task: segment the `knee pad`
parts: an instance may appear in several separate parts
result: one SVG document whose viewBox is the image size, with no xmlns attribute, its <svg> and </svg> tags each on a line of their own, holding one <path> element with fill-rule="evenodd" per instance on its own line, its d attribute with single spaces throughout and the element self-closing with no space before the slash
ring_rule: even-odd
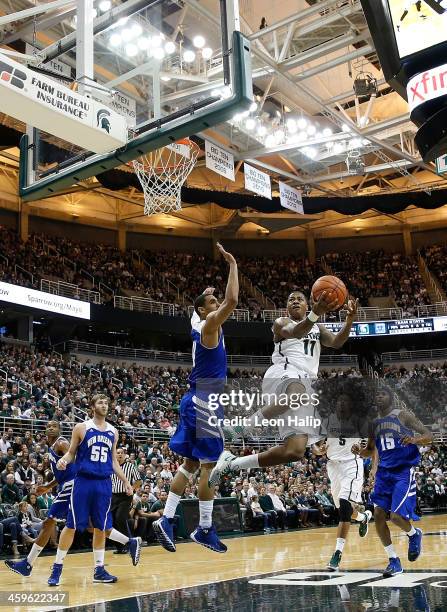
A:
<svg viewBox="0 0 447 612">
<path fill-rule="evenodd" d="M 350 503 L 350 502 L 345 499 L 340 499 L 339 516 L 340 522 L 350 522 L 353 511 L 353 509 Z"/>
<path fill-rule="evenodd" d="M 178 469 L 178 471 L 184 475 L 187 480 L 189 480 L 194 474 L 187 471 L 183 466 L 181 466 Z"/>
</svg>

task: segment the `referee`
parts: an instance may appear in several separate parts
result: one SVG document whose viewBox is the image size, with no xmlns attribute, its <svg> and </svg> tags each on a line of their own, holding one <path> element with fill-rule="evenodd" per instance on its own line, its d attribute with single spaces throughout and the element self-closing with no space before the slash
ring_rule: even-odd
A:
<svg viewBox="0 0 447 612">
<path fill-rule="evenodd" d="M 113 473 L 112 478 L 112 496 L 111 509 L 113 520 L 113 527 L 117 530 L 124 534 L 128 534 L 128 527 L 127 523 L 132 503 L 132 496 L 126 494 L 124 485 L 117 475 Z M 118 462 L 128 480 L 135 490 L 141 486 L 142 482 L 138 471 L 135 466 L 126 459 L 125 450 L 119 447 L 116 452 Z M 127 552 L 126 548 L 123 544 L 116 542 L 117 549 L 115 554 L 123 554 Z"/>
</svg>

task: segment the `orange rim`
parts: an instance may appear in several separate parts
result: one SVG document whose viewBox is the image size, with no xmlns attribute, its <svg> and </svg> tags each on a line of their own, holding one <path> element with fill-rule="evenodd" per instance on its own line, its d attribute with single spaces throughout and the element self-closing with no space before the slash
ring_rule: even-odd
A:
<svg viewBox="0 0 447 612">
<path fill-rule="evenodd" d="M 182 164 L 172 164 L 161 166 L 153 166 L 146 164 L 142 162 L 138 162 L 145 170 L 150 168 L 156 171 L 156 173 L 161 172 L 166 169 L 171 169 L 177 167 Z M 198 153 L 200 152 L 200 148 L 198 144 L 188 138 L 183 138 L 185 139 L 180 139 L 170 144 L 181 144 L 189 146 Z M 133 162 L 129 161 L 124 164 L 134 171 Z M 185 158 L 185 163 L 190 162 L 190 159 Z"/>
</svg>

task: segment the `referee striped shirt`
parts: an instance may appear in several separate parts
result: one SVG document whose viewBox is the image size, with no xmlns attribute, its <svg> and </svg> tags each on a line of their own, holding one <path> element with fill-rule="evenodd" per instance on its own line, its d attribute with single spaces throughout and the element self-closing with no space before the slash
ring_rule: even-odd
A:
<svg viewBox="0 0 447 612">
<path fill-rule="evenodd" d="M 141 476 L 139 472 L 135 466 L 127 460 L 120 466 L 128 480 L 132 486 L 139 480 L 141 480 Z M 112 475 L 112 493 L 126 493 L 124 484 L 114 472 Z"/>
</svg>

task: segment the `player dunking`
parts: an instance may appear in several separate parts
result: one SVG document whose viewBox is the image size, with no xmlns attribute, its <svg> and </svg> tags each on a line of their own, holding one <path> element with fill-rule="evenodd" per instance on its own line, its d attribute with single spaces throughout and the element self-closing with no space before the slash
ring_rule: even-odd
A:
<svg viewBox="0 0 447 612">
<path fill-rule="evenodd" d="M 391 521 L 408 536 L 408 561 L 414 561 L 420 556 L 422 541 L 422 531 L 411 524 L 410 520 L 419 520 L 415 513 L 416 505 L 416 484 L 414 467 L 419 464 L 421 457 L 418 446 L 432 443 L 432 434 L 412 412 L 394 406 L 393 393 L 389 388 L 383 387 L 377 391 L 375 399 L 378 410 L 378 416 L 372 424 L 372 431 L 369 436 L 367 447 L 363 448 L 358 444 L 353 446 L 352 451 L 362 457 L 373 456 L 377 447 L 379 461 L 371 500 L 374 504 L 374 515 L 376 530 L 388 556 L 389 563 L 383 574 L 384 577 L 390 577 L 403 572 L 400 560 L 397 556 L 392 543 L 390 531 L 386 522 L 388 514 Z"/>
<path fill-rule="evenodd" d="M 58 586 L 63 567 L 63 562 L 73 541 L 76 530 L 82 531 L 89 527 L 89 520 L 94 528 L 93 537 L 93 550 L 95 567 L 93 581 L 104 583 L 116 582 L 117 578 L 109 574 L 104 567 L 105 541 L 106 531 L 112 528 L 112 517 L 110 511 L 112 493 L 111 476 L 114 471 L 124 484 L 128 495 L 133 495 L 133 490 L 116 458 L 117 430 L 105 420 L 108 410 L 108 397 L 102 394 L 97 394 L 91 398 L 90 406 L 93 411 L 93 418 L 78 424 L 74 427 L 68 451 L 58 460 L 56 466 L 57 470 L 64 471 L 76 460 L 76 474 L 71 494 L 67 522 L 60 536 L 55 562 L 48 582 L 49 586 Z M 141 541 L 133 537 L 128 546 L 134 550 L 133 556 L 138 559 L 141 545 Z"/>
<path fill-rule="evenodd" d="M 347 341 L 357 308 L 357 301 L 349 301 L 347 307 L 348 312 L 344 326 L 336 335 L 321 324 L 317 324 L 319 317 L 337 307 L 337 300 L 330 298 L 327 292 L 323 291 L 318 301 L 313 303 L 311 311 L 307 317 L 308 304 L 305 295 L 300 292 L 291 292 L 287 304 L 288 316 L 276 319 L 273 326 L 273 337 L 275 346 L 272 358 L 273 365 L 265 373 L 262 386 L 262 394 L 274 400 L 259 412 L 263 417 L 272 418 L 284 413 L 284 405 L 275 403 L 280 396 L 302 395 L 308 380 L 317 378 L 321 345 L 338 349 Z M 221 476 L 229 472 L 236 472 L 245 469 L 274 466 L 297 460 L 303 456 L 307 445 L 311 445 L 324 437 L 312 426 L 297 426 L 288 424 L 288 418 L 284 418 L 285 423 L 279 427 L 284 443 L 259 454 L 237 457 L 227 450 L 223 452 L 210 476 L 210 485 L 217 485 Z M 294 416 L 302 417 L 313 416 L 316 408 L 308 403 L 307 407 L 303 405 L 297 410 L 288 410 L 283 417 Z"/>
<path fill-rule="evenodd" d="M 172 482 L 162 517 L 152 525 L 161 545 L 170 552 L 176 551 L 173 533 L 173 520 L 176 508 L 190 478 L 200 466 L 200 477 L 198 489 L 200 520 L 199 525 L 190 536 L 194 541 L 216 552 L 223 553 L 228 549 L 219 539 L 215 528 L 212 524 L 214 489 L 207 484 L 210 472 L 223 450 L 223 436 L 220 427 L 210 425 L 210 416 L 223 416 L 221 407 L 215 413 L 208 407 L 208 397 L 210 393 L 221 392 L 226 379 L 227 362 L 222 325 L 237 306 L 239 288 L 237 264 L 233 256 L 217 243 L 219 251 L 229 265 L 229 273 L 224 300 L 220 304 L 210 290 L 196 298 L 194 305 L 196 319 L 192 318 L 193 368 L 189 379 L 190 389 L 182 399 L 180 407 L 180 422 L 169 446 L 176 453 L 182 456 L 184 460 Z"/>
<path fill-rule="evenodd" d="M 55 529 L 56 519 L 66 520 L 68 513 L 70 500 L 77 469 L 76 463 L 70 463 L 63 471 L 57 468 L 57 461 L 69 451 L 69 441 L 61 435 L 59 421 L 48 421 L 45 432 L 49 448 L 49 457 L 54 478 L 48 484 L 38 487 L 36 493 L 40 495 L 51 491 L 57 484 L 58 488 L 57 494 L 49 510 L 40 532 L 27 557 L 21 561 L 6 560 L 5 563 L 9 569 L 26 577 L 31 574 L 34 562 L 46 545 Z M 137 538 L 129 538 L 112 528 L 107 533 L 107 537 L 112 540 L 129 544 L 129 549 L 134 565 L 138 563 L 137 551 L 140 545 Z"/>
<path fill-rule="evenodd" d="M 320 455 L 326 454 L 328 460 L 327 469 L 333 500 L 339 512 L 339 521 L 336 539 L 336 548 L 327 567 L 329 571 L 337 571 L 339 567 L 343 550 L 352 520 L 359 522 L 359 537 L 366 537 L 368 530 L 368 524 L 372 516 L 371 511 L 360 512 L 356 506 L 362 503 L 362 491 L 364 480 L 364 471 L 363 460 L 351 452 L 353 445 L 360 443 L 360 439 L 367 435 L 367 431 L 363 431 L 364 427 L 353 411 L 353 402 L 350 395 L 342 393 L 337 397 L 335 413 L 329 415 L 322 428 L 327 436 L 326 440 L 318 443 L 313 447 L 313 453 Z"/>
</svg>

